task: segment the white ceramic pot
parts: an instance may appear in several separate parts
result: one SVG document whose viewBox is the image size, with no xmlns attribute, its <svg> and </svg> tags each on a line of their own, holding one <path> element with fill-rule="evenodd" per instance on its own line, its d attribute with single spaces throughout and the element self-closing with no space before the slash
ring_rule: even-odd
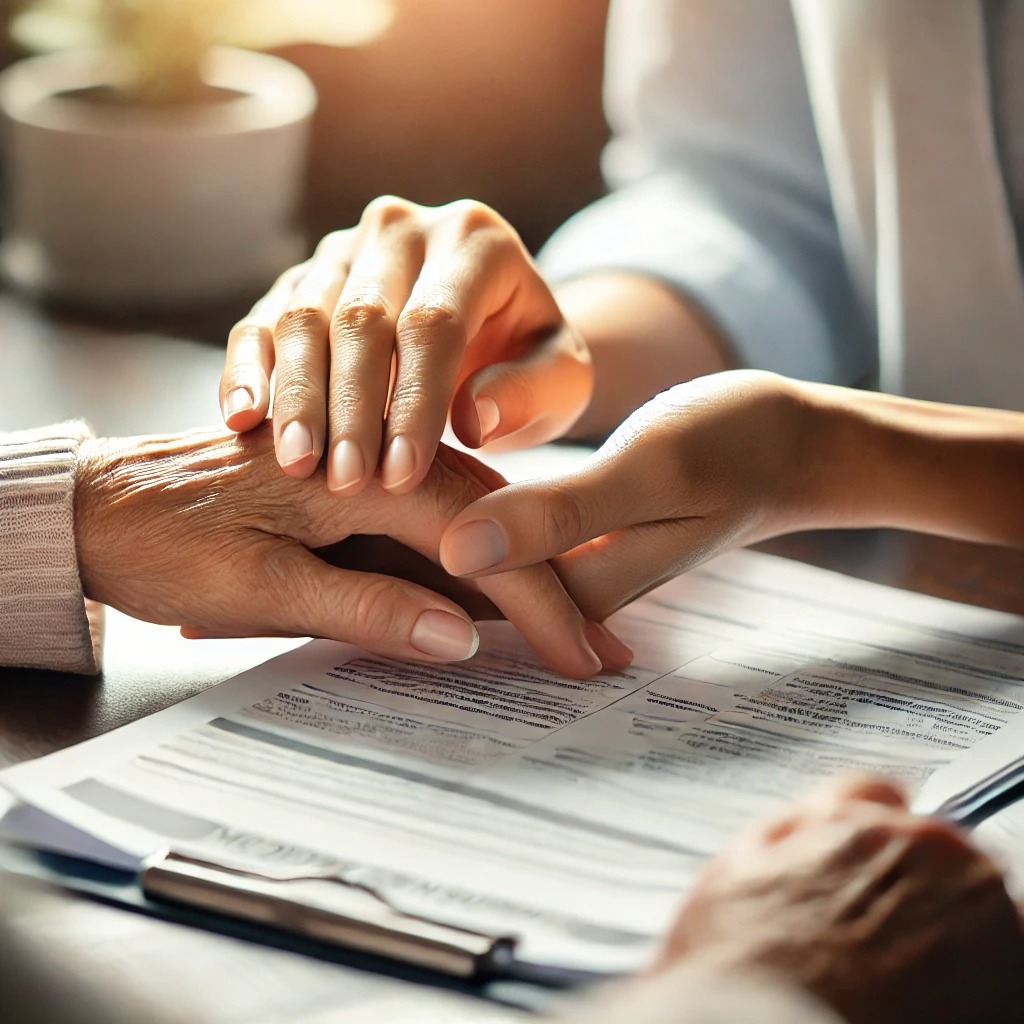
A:
<svg viewBox="0 0 1024 1024">
<path fill-rule="evenodd" d="M 82 93 L 112 84 L 117 65 L 104 53 L 67 53 L 20 61 L 0 75 L 0 109 L 6 117 L 4 221 L 0 265 L 14 284 L 38 296 L 109 309 L 196 304 L 265 287 L 282 268 L 300 259 L 305 245 L 297 229 L 297 212 L 306 163 L 310 122 L 316 101 L 314 86 L 300 69 L 276 57 L 225 48 L 212 51 L 206 74 L 207 84 L 228 91 L 225 99 L 203 105 L 161 109 L 97 102 Z"/>
</svg>

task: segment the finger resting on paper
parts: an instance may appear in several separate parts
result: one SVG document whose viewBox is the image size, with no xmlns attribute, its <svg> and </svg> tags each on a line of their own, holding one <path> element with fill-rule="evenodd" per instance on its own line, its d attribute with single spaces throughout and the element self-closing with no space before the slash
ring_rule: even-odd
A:
<svg viewBox="0 0 1024 1024">
<path fill-rule="evenodd" d="M 601 670 L 604 665 L 587 636 L 587 623 L 565 590 L 551 566 L 544 563 L 478 581 L 482 591 L 521 633 L 534 652 L 549 666 L 560 674 L 576 678 L 588 678 Z"/>
</svg>

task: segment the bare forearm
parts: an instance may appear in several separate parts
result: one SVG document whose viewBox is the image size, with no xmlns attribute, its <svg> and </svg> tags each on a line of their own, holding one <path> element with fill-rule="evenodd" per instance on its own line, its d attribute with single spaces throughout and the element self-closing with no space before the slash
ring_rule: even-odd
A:
<svg viewBox="0 0 1024 1024">
<path fill-rule="evenodd" d="M 731 366 L 724 343 L 703 314 L 664 283 L 638 274 L 621 272 L 594 275 L 570 281 L 556 291 L 556 298 L 566 318 L 583 334 L 595 363 L 595 389 L 590 405 L 571 431 L 573 437 L 590 438 L 605 435 L 630 413 L 658 393 L 675 384 Z"/>
<path fill-rule="evenodd" d="M 937 404 L 801 382 L 794 385 L 807 410 L 802 465 L 797 471 L 791 511 L 804 527 L 896 527 L 1009 546 L 1024 547 L 1024 414 Z"/>
</svg>

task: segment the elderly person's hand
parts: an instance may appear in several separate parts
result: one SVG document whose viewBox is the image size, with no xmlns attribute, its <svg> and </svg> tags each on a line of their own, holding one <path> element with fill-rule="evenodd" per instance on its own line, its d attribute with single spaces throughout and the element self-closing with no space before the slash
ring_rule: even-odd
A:
<svg viewBox="0 0 1024 1024">
<path fill-rule="evenodd" d="M 386 535 L 436 562 L 438 538 L 454 513 L 504 480 L 470 457 L 442 447 L 422 487 L 402 497 L 391 496 L 374 483 L 357 500 L 340 504 L 327 493 L 321 469 L 313 480 L 298 480 L 281 474 L 274 459 L 270 424 L 240 437 L 225 431 L 194 432 L 168 437 L 92 441 L 84 445 L 76 482 L 75 522 L 81 574 L 86 596 L 150 621 L 182 626 L 187 636 L 313 635 L 351 642 L 376 653 L 428 661 L 458 661 L 474 654 L 479 638 L 471 619 L 457 603 L 404 579 L 330 565 L 312 552 L 355 535 Z M 602 666 L 624 667 L 630 653 L 604 629 L 584 620 L 549 565 L 543 564 L 481 584 L 482 595 L 519 628 L 540 657 L 564 675 L 586 678 Z"/>
<path fill-rule="evenodd" d="M 1024 1020 L 1024 929 L 997 868 L 951 825 L 910 815 L 902 791 L 882 779 L 847 778 L 815 792 L 783 816 L 742 836 L 711 863 L 684 905 L 663 952 L 660 971 L 685 963 L 730 971 L 768 970 L 809 990 L 853 1024 L 906 1024 L 910 1022 L 1007 1022 Z"/>
<path fill-rule="evenodd" d="M 586 407 L 593 388 L 591 360 L 582 338 L 571 329 L 517 234 L 499 214 L 479 203 L 463 200 L 433 209 L 390 196 L 371 202 L 357 227 L 327 235 L 309 261 L 287 272 L 231 333 L 219 394 L 226 424 L 234 430 L 250 430 L 264 419 L 273 401 L 277 458 L 288 475 L 309 477 L 327 450 L 327 486 L 338 495 L 353 496 L 365 488 L 379 467 L 383 488 L 396 494 L 409 492 L 426 477 L 449 414 L 455 434 L 470 448 L 503 438 L 520 447 L 562 436 Z"/>
</svg>

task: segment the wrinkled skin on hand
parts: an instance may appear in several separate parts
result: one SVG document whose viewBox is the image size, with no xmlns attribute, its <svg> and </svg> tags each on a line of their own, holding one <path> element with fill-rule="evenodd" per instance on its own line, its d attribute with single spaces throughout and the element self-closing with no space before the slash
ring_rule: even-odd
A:
<svg viewBox="0 0 1024 1024">
<path fill-rule="evenodd" d="M 1019 915 L 995 866 L 960 833 L 944 822 L 916 817 L 908 813 L 903 793 L 882 779 L 850 778 L 817 791 L 784 816 L 745 834 L 713 861 L 684 904 L 658 965 L 663 970 L 682 960 L 738 969 L 768 968 L 805 987 L 853 1024 L 1007 1022 L 1024 1020 L 1024 933 Z"/>
<path fill-rule="evenodd" d="M 358 499 L 340 503 L 325 488 L 322 469 L 308 481 L 282 475 L 274 459 L 272 424 L 240 437 L 225 431 L 193 432 L 175 436 L 87 442 L 76 483 L 76 532 L 85 595 L 145 620 L 180 626 L 190 636 L 308 635 L 345 640 L 386 655 L 430 661 L 456 660 L 469 655 L 474 629 L 460 605 L 399 576 L 330 565 L 313 551 L 364 535 L 386 535 L 422 556 L 410 575 L 421 573 L 426 560 L 436 564 L 438 541 L 446 523 L 466 504 L 504 482 L 500 476 L 468 456 L 443 447 L 422 488 L 398 498 L 373 483 Z M 623 654 L 601 629 L 585 622 L 548 564 L 480 584 L 478 594 L 515 624 L 542 658 L 563 674 L 585 678 L 601 668 L 595 644 L 621 668 Z M 428 625 L 426 649 L 420 617 L 426 612 Z"/>
</svg>

